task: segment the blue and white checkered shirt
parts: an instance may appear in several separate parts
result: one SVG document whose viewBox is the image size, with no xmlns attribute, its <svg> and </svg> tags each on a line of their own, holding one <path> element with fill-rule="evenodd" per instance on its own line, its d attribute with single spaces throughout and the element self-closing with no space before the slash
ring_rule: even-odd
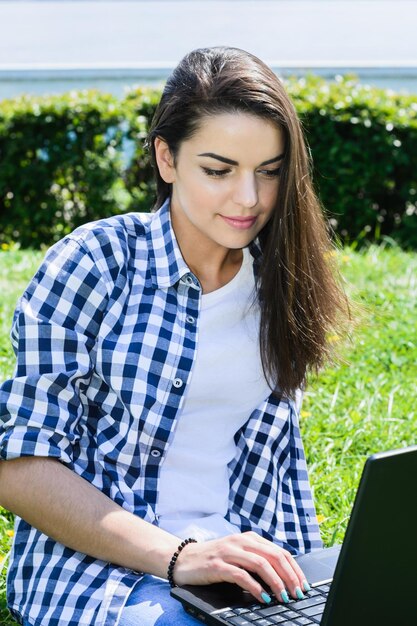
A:
<svg viewBox="0 0 417 626">
<path fill-rule="evenodd" d="M 24 456 L 55 457 L 123 507 L 153 524 L 159 524 L 154 511 L 158 495 L 158 472 L 180 413 L 196 353 L 201 287 L 183 260 L 172 229 L 168 200 L 155 214 L 127 214 L 93 222 L 79 228 L 49 249 L 42 264 L 17 304 L 11 334 L 17 361 L 13 378 L 0 385 L 0 459 L 6 460 Z M 271 395 L 251 414 L 243 428 L 235 434 L 236 454 L 229 466 L 230 486 L 228 521 L 245 531 L 253 530 L 297 554 L 321 547 L 321 543 L 298 424 L 298 409 L 293 401 Z M 8 605 L 18 621 L 24 617 L 34 626 L 115 626 L 126 599 L 141 574 L 69 549 L 17 518 L 8 576 Z M 250 248 L 255 259 L 261 253 L 255 243 Z"/>
</svg>

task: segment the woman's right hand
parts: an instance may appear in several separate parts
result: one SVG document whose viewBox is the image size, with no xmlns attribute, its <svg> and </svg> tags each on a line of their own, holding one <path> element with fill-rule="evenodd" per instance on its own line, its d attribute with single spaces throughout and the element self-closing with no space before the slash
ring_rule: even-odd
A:
<svg viewBox="0 0 417 626">
<path fill-rule="evenodd" d="M 175 584 L 180 586 L 188 584 L 195 585 L 202 585 L 220 582 L 234 583 L 250 593 L 261 602 L 269 601 L 261 595 L 266 592 L 265 588 L 251 574 L 257 574 L 273 592 L 278 600 L 288 602 L 288 593 L 294 598 L 299 599 L 303 597 L 302 591 L 309 591 L 309 586 L 301 569 L 291 554 L 286 550 L 253 532 L 246 532 L 241 534 L 232 535 L 202 543 L 190 543 L 181 552 L 176 562 L 173 574 Z"/>
<path fill-rule="evenodd" d="M 147 572 L 160 577 L 165 576 L 170 557 L 178 544 L 178 538 L 125 510 L 92 485 L 55 459 L 39 457 L 24 457 L 0 463 L 0 503 L 46 535 L 73 549 L 96 558 L 137 571 Z M 297 597 L 297 589 L 303 589 L 304 575 L 290 553 L 253 532 L 247 532 L 202 543 L 190 543 L 180 552 L 173 571 L 174 582 L 179 585 L 192 584 L 208 584 L 222 581 L 236 583 L 260 601 L 265 601 L 261 595 L 265 589 L 250 573 L 257 574 L 279 599 L 286 599 L 281 594 L 286 588 L 293 597 Z M 74 500 L 80 505 L 74 509 Z"/>
</svg>

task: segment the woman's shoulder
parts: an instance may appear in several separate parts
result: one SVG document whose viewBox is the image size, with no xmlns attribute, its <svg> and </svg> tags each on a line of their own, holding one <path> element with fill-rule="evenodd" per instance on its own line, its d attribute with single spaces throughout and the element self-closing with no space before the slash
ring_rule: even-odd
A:
<svg viewBox="0 0 417 626">
<path fill-rule="evenodd" d="M 154 214 L 152 213 L 135 213 L 130 213 L 115 215 L 86 223 L 76 228 L 68 237 L 73 240 L 77 241 L 82 245 L 88 246 L 92 241 L 96 239 L 101 242 L 108 241 L 121 242 L 123 241 L 127 242 L 132 237 L 138 240 L 138 242 L 145 240 Z"/>
<path fill-rule="evenodd" d="M 150 213 L 131 213 L 115 215 L 86 223 L 78 227 L 57 243 L 60 247 L 69 244 L 76 244 L 84 250 L 84 252 L 105 265 L 124 264 L 128 258 L 143 256 L 143 252 L 147 249 L 147 236 L 154 214 Z"/>
<path fill-rule="evenodd" d="M 68 272 L 76 274 L 86 272 L 88 268 L 94 273 L 101 276 L 109 289 L 116 280 L 120 273 L 124 274 L 127 268 L 132 262 L 136 270 L 146 269 L 148 261 L 148 248 L 147 237 L 154 214 L 150 213 L 127 213 L 112 216 L 83 224 L 57 242 L 47 250 L 43 263 L 40 269 L 46 272 L 48 267 L 52 265 L 66 268 Z"/>
</svg>

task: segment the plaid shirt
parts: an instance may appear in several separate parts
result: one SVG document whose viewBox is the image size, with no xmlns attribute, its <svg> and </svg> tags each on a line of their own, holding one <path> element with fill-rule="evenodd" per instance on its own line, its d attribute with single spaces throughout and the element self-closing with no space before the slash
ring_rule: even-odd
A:
<svg viewBox="0 0 417 626">
<path fill-rule="evenodd" d="M 172 229 L 168 200 L 155 214 L 126 214 L 86 224 L 51 247 L 18 303 L 10 336 L 18 360 L 13 378 L 0 385 L 0 459 L 6 460 L 24 456 L 55 457 L 127 510 L 156 525 L 155 507 L 158 496 L 158 471 L 172 437 L 190 377 L 196 352 L 201 286 L 183 260 Z M 235 435 L 236 454 L 229 466 L 230 486 L 228 521 L 245 531 L 252 530 L 298 554 L 322 546 L 308 478 L 298 421 L 298 408 L 293 401 L 271 395 L 249 417 L 243 428 Z M 142 576 L 138 573 L 69 549 L 17 518 L 8 575 L 8 605 L 18 622 L 23 616 L 35 626 L 114 625 L 130 591 Z M 255 242 L 250 247 L 255 260 L 261 254 Z"/>
</svg>

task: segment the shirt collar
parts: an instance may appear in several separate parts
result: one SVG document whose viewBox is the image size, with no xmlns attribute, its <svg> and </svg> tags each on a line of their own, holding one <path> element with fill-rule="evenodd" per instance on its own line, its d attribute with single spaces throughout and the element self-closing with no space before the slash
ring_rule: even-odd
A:
<svg viewBox="0 0 417 626">
<path fill-rule="evenodd" d="M 153 286 L 159 288 L 167 288 L 174 285 L 186 274 L 191 273 L 183 258 L 173 230 L 169 208 L 170 204 L 169 197 L 153 216 L 147 234 L 147 241 L 149 252 L 150 266 Z"/>
<path fill-rule="evenodd" d="M 259 239 L 257 238 L 249 244 L 249 249 L 251 254 L 254 259 L 256 267 L 259 263 L 260 263 L 262 255 L 262 251 Z"/>
<path fill-rule="evenodd" d="M 190 273 L 190 270 L 182 256 L 172 225 L 170 210 L 170 200 L 168 197 L 163 205 L 153 215 L 147 235 L 151 273 L 153 286 L 157 288 L 167 288 L 173 286 L 185 275 Z M 261 251 L 259 240 L 257 239 L 249 245 L 250 252 L 255 261 L 255 267 L 259 263 L 262 252 Z"/>
</svg>

